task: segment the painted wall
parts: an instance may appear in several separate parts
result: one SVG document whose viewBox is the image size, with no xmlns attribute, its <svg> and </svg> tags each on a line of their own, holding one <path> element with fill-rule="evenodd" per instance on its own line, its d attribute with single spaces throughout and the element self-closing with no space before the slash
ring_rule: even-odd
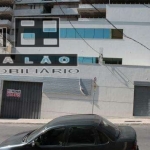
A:
<svg viewBox="0 0 150 150">
<path fill-rule="evenodd" d="M 130 22 L 150 22 L 150 18 L 149 17 L 150 13 L 149 9 L 150 5 L 148 3 L 147 6 L 149 7 L 144 6 L 146 5 L 138 4 L 133 4 L 135 5 L 129 4 L 125 4 L 127 5 L 121 4 L 113 4 L 109 5 L 106 5 L 107 13 L 106 15 L 107 19 L 108 19 L 112 21 Z"/>
<path fill-rule="evenodd" d="M 118 58 L 122 58 L 123 60 L 123 65 L 141 65 L 148 66 L 150 65 L 150 41 L 149 43 L 150 35 L 150 27 L 149 29 L 150 23 L 143 23 L 137 22 L 139 23 L 123 22 L 113 22 L 117 28 L 122 29 L 123 29 L 125 34 L 134 39 L 140 42 L 145 45 L 148 49 L 147 49 L 139 44 L 125 37 L 122 39 L 85 39 L 94 49 L 94 50 L 87 45 L 81 38 L 77 39 L 60 39 L 60 46 L 58 47 L 52 48 L 32 48 L 32 52 L 30 48 L 17 48 L 17 53 L 45 53 L 58 54 L 56 53 L 65 54 L 78 54 L 79 56 L 92 57 L 99 57 L 99 52 L 103 51 L 103 57 Z M 92 21 L 72 21 L 72 25 L 73 24 L 75 28 L 92 28 L 113 29 L 113 27 L 105 21 L 107 20 L 103 20 L 99 19 L 101 20 L 90 22 Z M 72 28 L 72 26 L 66 21 L 61 21 L 60 24 L 60 28 Z M 27 43 L 29 42 L 27 39 Z M 97 52 L 93 51 L 96 50 Z"/>
<path fill-rule="evenodd" d="M 124 118 L 133 116 L 134 91 L 134 81 L 150 82 L 150 67 L 129 66 L 101 65 L 81 65 L 77 67 L 64 67 L 67 69 L 79 69 L 80 73 L 76 74 L 64 73 L 52 73 L 50 69 L 56 68 L 56 69 L 60 68 L 63 69 L 63 67 L 47 67 L 50 73 L 43 72 L 42 74 L 35 74 L 34 71 L 35 68 L 29 66 L 29 74 L 18 74 L 14 73 L 10 75 L 9 73 L 5 74 L 4 75 L 2 67 L 0 69 L 0 80 L 13 80 L 22 81 L 41 82 L 42 80 L 46 83 L 47 79 L 52 77 L 57 78 L 63 78 L 80 79 L 78 78 L 85 79 L 92 79 L 97 78 L 97 87 L 94 98 L 94 113 L 107 117 L 117 117 Z M 92 113 L 93 91 L 93 84 L 92 86 L 92 94 L 88 96 L 72 94 L 67 94 L 53 93 L 47 92 L 50 90 L 44 88 L 43 91 L 42 101 L 41 118 L 52 118 L 67 114 L 88 113 Z M 8 69 L 12 68 L 17 69 L 15 67 L 4 67 Z M 38 68 L 42 70 L 42 67 L 38 67 Z M 64 83 L 64 88 L 67 87 Z"/>
</svg>

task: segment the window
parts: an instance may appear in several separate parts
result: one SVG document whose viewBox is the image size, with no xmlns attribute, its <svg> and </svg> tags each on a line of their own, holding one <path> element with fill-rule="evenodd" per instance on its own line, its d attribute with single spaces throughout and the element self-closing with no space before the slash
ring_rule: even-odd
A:
<svg viewBox="0 0 150 150">
<path fill-rule="evenodd" d="M 106 64 L 122 64 L 122 58 L 103 58 L 103 62 Z"/>
<path fill-rule="evenodd" d="M 85 38 L 94 38 L 94 29 L 85 29 Z"/>
<path fill-rule="evenodd" d="M 104 39 L 110 39 L 111 37 L 111 30 L 109 29 L 104 29 Z"/>
<path fill-rule="evenodd" d="M 84 29 L 85 28 L 76 28 L 76 30 L 72 28 L 60 28 L 60 38 L 69 38 L 73 39 L 78 38 L 82 38 L 80 37 L 87 39 L 123 39 L 123 29 L 118 29 L 122 32 L 121 34 L 118 30 L 114 29 L 107 29 L 93 28 L 95 29 L 91 28 L 92 29 L 88 28 Z M 44 32 L 49 32 L 49 33 L 49 37 L 51 33 L 50 32 L 56 32 L 57 29 L 55 28 L 44 28 Z M 28 33 L 24 35 L 25 40 L 26 39 L 31 38 L 33 38 L 33 34 L 32 36 L 30 32 L 27 28 L 28 32 Z M 38 31 L 41 31 L 37 29 L 37 35 L 40 39 L 41 36 L 41 33 Z"/>
<path fill-rule="evenodd" d="M 94 57 L 78 57 L 78 62 L 81 64 L 94 64 L 98 63 L 98 58 Z"/>
<path fill-rule="evenodd" d="M 76 30 L 76 38 L 82 38 L 80 37 L 84 38 L 84 29 L 79 28 L 77 29 Z"/>
<path fill-rule="evenodd" d="M 102 29 L 95 29 L 94 38 L 98 39 L 96 38 L 100 39 L 98 38 L 103 39 L 104 35 L 104 30 Z"/>
<path fill-rule="evenodd" d="M 45 28 L 44 27 L 43 32 L 56 32 L 56 28 Z"/>
<path fill-rule="evenodd" d="M 108 138 L 102 133 L 98 130 L 97 129 L 98 137 L 98 144 L 106 144 L 108 142 Z"/>
<path fill-rule="evenodd" d="M 69 129 L 68 145 L 70 146 L 71 145 L 78 145 L 91 144 L 95 144 L 95 139 L 96 141 L 95 137 L 94 130 L 92 127 L 73 127 Z"/>
<path fill-rule="evenodd" d="M 75 30 L 75 29 L 68 28 L 67 31 L 67 38 L 75 38 L 76 31 Z"/>
<path fill-rule="evenodd" d="M 62 28 L 61 30 L 60 28 L 60 37 L 62 38 L 66 38 L 67 34 L 67 29 L 66 28 Z"/>
<path fill-rule="evenodd" d="M 31 9 L 35 9 L 35 5 L 32 5 L 31 3 L 30 8 Z"/>
<path fill-rule="evenodd" d="M 123 29 L 111 29 L 111 35 L 112 37 L 110 38 L 115 39 L 123 39 Z"/>
<path fill-rule="evenodd" d="M 105 129 L 105 133 L 110 137 L 113 139 L 119 138 L 118 137 L 120 133 L 120 132 L 117 126 L 116 126 L 112 123 L 106 119 L 104 118 L 103 118 L 100 125 L 101 128 Z"/>
<path fill-rule="evenodd" d="M 64 138 L 65 128 L 56 128 L 58 129 L 53 129 L 49 131 L 38 137 L 36 141 L 34 141 L 40 145 L 49 145 L 53 146 L 56 145 L 54 146 L 58 145 L 62 145 L 64 141 L 63 140 Z"/>
</svg>

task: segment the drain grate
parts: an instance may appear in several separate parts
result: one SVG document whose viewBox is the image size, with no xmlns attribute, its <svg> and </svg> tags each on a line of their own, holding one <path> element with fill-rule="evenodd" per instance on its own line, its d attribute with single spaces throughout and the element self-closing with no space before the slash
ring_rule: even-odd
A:
<svg viewBox="0 0 150 150">
<path fill-rule="evenodd" d="M 141 121 L 123 121 L 126 122 L 143 122 Z"/>
</svg>

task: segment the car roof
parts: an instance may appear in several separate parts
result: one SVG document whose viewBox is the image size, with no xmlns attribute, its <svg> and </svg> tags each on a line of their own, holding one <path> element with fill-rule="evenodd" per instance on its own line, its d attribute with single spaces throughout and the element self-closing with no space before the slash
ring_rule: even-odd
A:
<svg viewBox="0 0 150 150">
<path fill-rule="evenodd" d="M 84 114 L 86 115 L 80 114 L 82 115 L 70 115 L 59 117 L 49 122 L 47 125 L 48 128 L 54 126 L 60 126 L 75 125 L 91 125 L 98 126 L 100 123 L 102 119 L 103 118 L 97 115 L 91 114 Z"/>
</svg>

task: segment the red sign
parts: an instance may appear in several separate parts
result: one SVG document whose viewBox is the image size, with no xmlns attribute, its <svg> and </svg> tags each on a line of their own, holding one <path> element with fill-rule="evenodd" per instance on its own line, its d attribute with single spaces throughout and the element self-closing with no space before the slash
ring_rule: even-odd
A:
<svg viewBox="0 0 150 150">
<path fill-rule="evenodd" d="M 21 90 L 7 89 L 7 97 L 13 97 L 20 98 L 21 96 Z"/>
</svg>

